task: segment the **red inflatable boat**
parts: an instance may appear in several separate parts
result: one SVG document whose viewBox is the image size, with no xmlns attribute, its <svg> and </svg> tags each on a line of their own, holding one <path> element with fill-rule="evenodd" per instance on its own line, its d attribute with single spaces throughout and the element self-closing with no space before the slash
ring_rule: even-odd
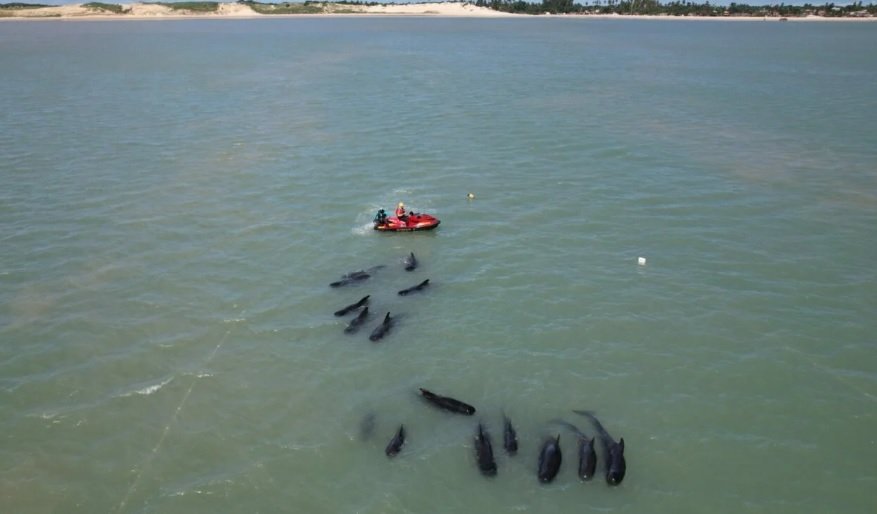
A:
<svg viewBox="0 0 877 514">
<path fill-rule="evenodd" d="M 431 230 L 436 228 L 440 224 L 440 220 L 428 214 L 420 213 L 410 213 L 406 216 L 401 217 L 391 216 L 387 216 L 381 211 L 375 216 L 374 223 L 374 230 L 402 232 Z"/>
</svg>

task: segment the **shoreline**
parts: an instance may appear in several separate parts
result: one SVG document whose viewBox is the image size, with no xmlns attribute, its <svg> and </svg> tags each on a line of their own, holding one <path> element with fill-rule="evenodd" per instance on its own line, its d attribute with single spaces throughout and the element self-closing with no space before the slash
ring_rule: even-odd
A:
<svg viewBox="0 0 877 514">
<path fill-rule="evenodd" d="M 367 5 L 351 5 L 327 4 L 326 12 L 308 13 L 261 14 L 244 4 L 232 3 L 220 3 L 216 12 L 196 12 L 173 9 L 165 5 L 140 3 L 122 4 L 126 12 L 117 13 L 105 11 L 97 11 L 82 4 L 69 4 L 37 8 L 0 9 L 0 22 L 10 20 L 41 21 L 50 20 L 73 21 L 97 21 L 120 20 L 143 21 L 154 20 L 233 19 L 310 18 L 345 17 L 426 17 L 449 18 L 549 18 L 583 20 L 664 20 L 752 22 L 876 22 L 877 17 L 827 17 L 812 15 L 800 17 L 760 16 L 682 16 L 660 15 L 586 14 L 545 14 L 537 15 L 500 12 L 466 2 L 432 2 L 428 3 Z"/>
</svg>

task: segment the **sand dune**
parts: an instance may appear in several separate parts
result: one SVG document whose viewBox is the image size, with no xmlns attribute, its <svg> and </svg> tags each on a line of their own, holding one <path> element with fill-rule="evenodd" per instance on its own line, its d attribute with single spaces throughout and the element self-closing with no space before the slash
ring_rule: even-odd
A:
<svg viewBox="0 0 877 514">
<path fill-rule="evenodd" d="M 356 5 L 327 3 L 322 5 L 322 14 L 260 14 L 247 5 L 235 3 L 219 3 L 217 11 L 205 13 L 174 9 L 165 5 L 141 3 L 121 4 L 122 14 L 86 6 L 82 3 L 31 9 L 0 9 L 0 21 L 14 19 L 127 19 L 230 18 L 329 16 L 366 16 L 370 15 L 393 16 L 496 17 L 517 17 L 528 16 L 495 11 L 466 2 L 434 2 L 426 3 L 370 5 Z M 701 20 L 717 21 L 721 20 L 746 21 L 779 21 L 780 17 L 710 17 L 688 16 L 684 17 L 610 14 L 606 15 L 553 15 L 559 18 L 592 19 L 598 18 L 611 19 Z M 877 17 L 859 18 L 845 18 L 810 16 L 791 19 L 787 21 L 877 21 Z"/>
<path fill-rule="evenodd" d="M 101 19 L 112 18 L 138 19 L 194 17 L 263 17 L 245 4 L 231 3 L 220 3 L 216 12 L 207 13 L 173 9 L 165 5 L 134 3 L 121 5 L 125 12 L 117 13 L 86 7 L 84 3 L 31 9 L 8 9 L 3 11 L 0 19 L 19 18 L 77 18 L 82 19 L 97 18 Z M 324 14 L 308 15 L 295 14 L 287 15 L 268 15 L 273 16 L 307 16 L 338 15 L 332 12 L 339 12 L 346 15 L 417 15 L 485 17 L 504 16 L 517 16 L 512 14 L 504 13 L 462 2 L 435 3 L 367 5 L 351 5 L 325 4 Z"/>
</svg>

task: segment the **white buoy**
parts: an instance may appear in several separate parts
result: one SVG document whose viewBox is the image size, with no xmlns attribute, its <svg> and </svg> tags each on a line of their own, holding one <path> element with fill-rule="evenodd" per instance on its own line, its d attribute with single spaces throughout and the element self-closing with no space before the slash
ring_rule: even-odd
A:
<svg viewBox="0 0 877 514">
<path fill-rule="evenodd" d="M 638 264 L 641 266 L 647 265 L 646 264 L 647 261 L 645 257 L 638 257 Z"/>
<path fill-rule="evenodd" d="M 471 192 L 467 194 L 467 199 L 469 199 L 470 200 L 475 198 L 475 195 Z"/>
</svg>

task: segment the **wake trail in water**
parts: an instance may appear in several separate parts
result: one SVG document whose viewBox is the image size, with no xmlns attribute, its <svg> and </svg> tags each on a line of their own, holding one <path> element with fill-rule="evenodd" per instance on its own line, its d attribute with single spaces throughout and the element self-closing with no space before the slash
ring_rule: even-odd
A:
<svg viewBox="0 0 877 514">
<path fill-rule="evenodd" d="M 866 398 L 874 402 L 877 402 L 877 397 L 850 381 L 837 375 L 832 369 L 819 363 L 814 359 L 803 352 L 785 345 L 784 349 L 790 353 L 794 354 L 799 358 L 810 364 L 814 368 L 840 383 L 861 394 Z"/>
<path fill-rule="evenodd" d="M 171 377 L 158 383 L 153 384 L 136 390 L 124 393 L 117 395 L 117 397 L 128 397 L 136 395 L 150 395 L 156 392 L 172 381 L 173 381 L 174 377 Z"/>
<path fill-rule="evenodd" d="M 370 234 L 373 230 L 373 224 L 370 222 L 363 225 L 359 225 L 352 228 L 351 231 L 354 235 L 358 235 L 363 236 Z"/>
<path fill-rule="evenodd" d="M 161 448 L 170 431 L 171 427 L 176 421 L 186 402 L 193 390 L 195 384 L 198 379 L 197 375 L 192 378 L 190 385 L 182 397 L 172 416 L 152 450 L 141 465 L 138 473 L 130 487 L 121 501 L 116 511 L 118 513 L 123 512 L 128 502 L 133 494 L 136 490 L 143 476 L 149 469 L 155 457 Z M 217 344 L 207 358 L 204 366 L 207 367 L 224 344 L 231 332 L 227 331 L 223 337 Z"/>
</svg>

